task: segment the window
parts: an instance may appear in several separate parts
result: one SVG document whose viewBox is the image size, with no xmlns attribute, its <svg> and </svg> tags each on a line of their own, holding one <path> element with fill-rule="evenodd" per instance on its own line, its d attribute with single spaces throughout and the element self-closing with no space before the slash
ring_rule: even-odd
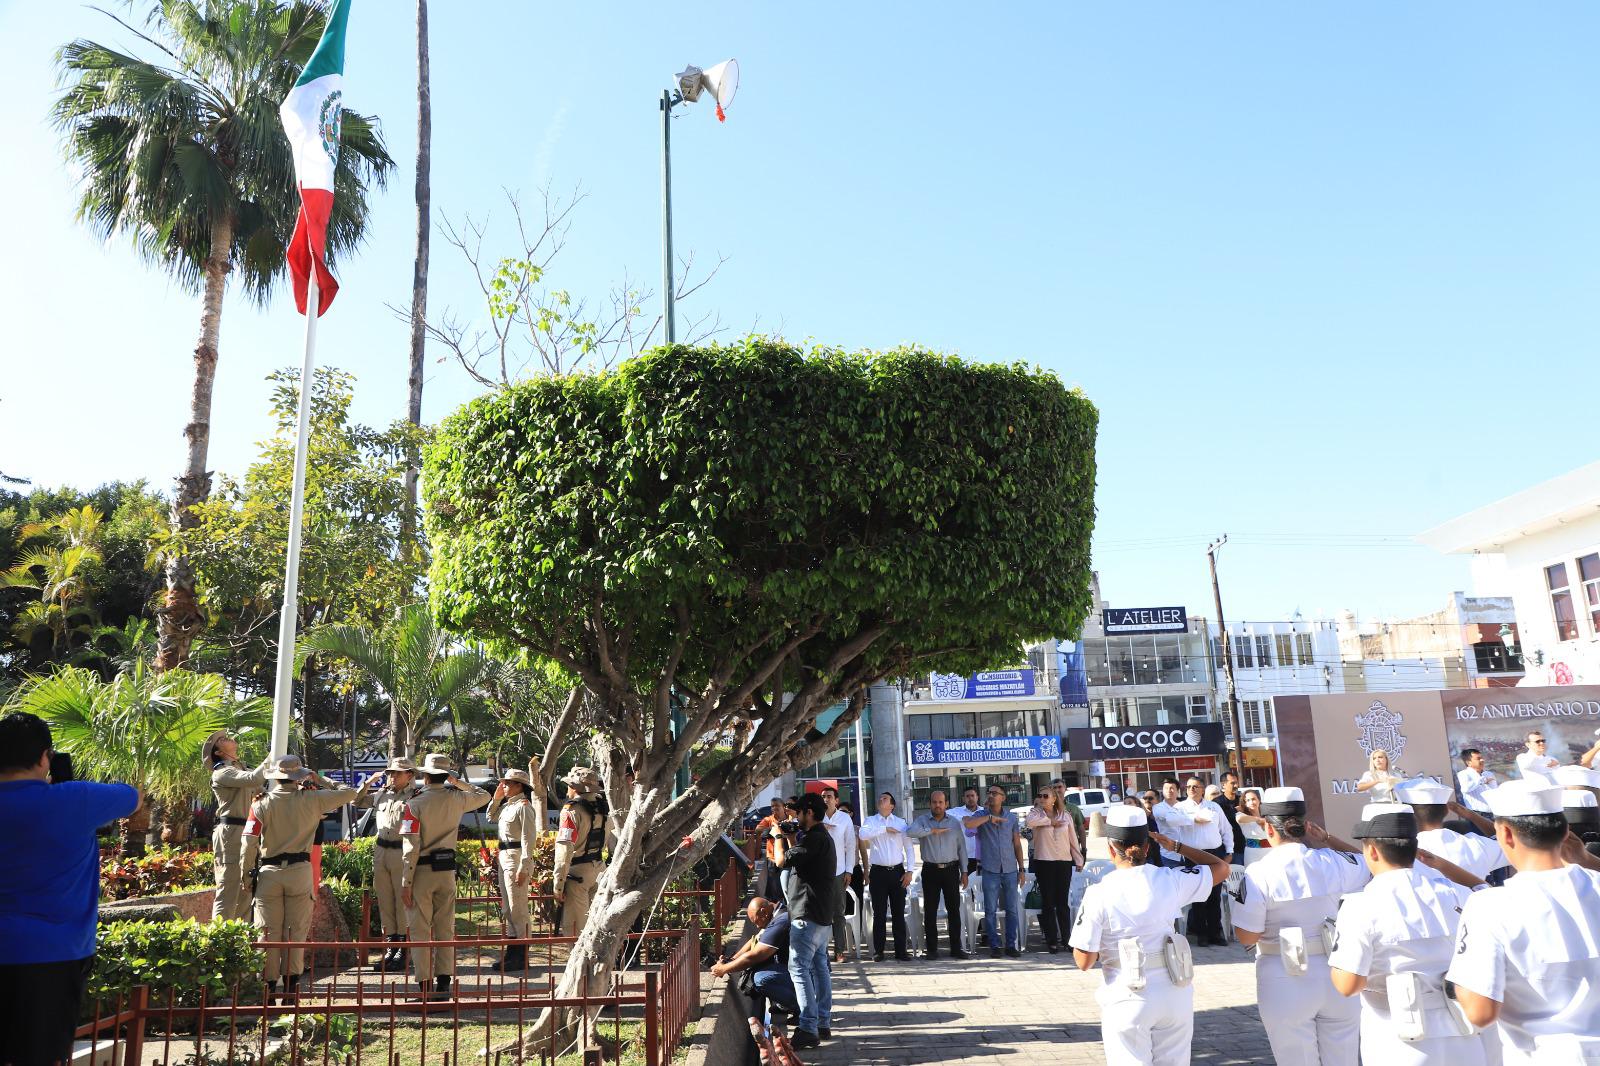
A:
<svg viewBox="0 0 1600 1066">
<path fill-rule="evenodd" d="M 1308 666 L 1314 664 L 1314 653 L 1312 636 L 1308 633 L 1295 634 L 1296 654 L 1296 661 L 1298 665 Z"/>
<path fill-rule="evenodd" d="M 1234 664 L 1236 668 L 1250 668 L 1255 666 L 1252 639 L 1246 635 L 1230 635 L 1229 640 L 1234 656 Z"/>
<path fill-rule="evenodd" d="M 1278 634 L 1274 637 L 1276 660 L 1279 666 L 1292 666 L 1295 662 L 1293 647 L 1293 634 Z"/>
<path fill-rule="evenodd" d="M 1584 603 L 1591 621 L 1591 632 L 1600 637 L 1600 553 L 1592 553 L 1578 559 L 1579 577 L 1583 584 Z"/>
<path fill-rule="evenodd" d="M 1273 666 L 1272 654 L 1272 640 L 1270 636 L 1262 635 L 1255 637 L 1256 651 L 1259 666 L 1265 668 Z M 1279 665 L 1287 665 L 1280 661 Z"/>
<path fill-rule="evenodd" d="M 1207 696 L 1202 695 L 1193 695 L 1188 697 L 1188 712 L 1190 721 L 1209 719 L 1209 709 Z"/>
<path fill-rule="evenodd" d="M 1106 640 L 1085 640 L 1084 645 L 1084 657 L 1087 676 L 1087 683 L 1091 686 L 1102 687 L 1112 685 L 1111 666 L 1108 646 L 1110 642 Z"/>
<path fill-rule="evenodd" d="M 1249 700 L 1241 702 L 1241 727 L 1246 735 L 1265 735 L 1273 732 L 1271 700 Z"/>
<path fill-rule="evenodd" d="M 1472 648 L 1477 672 L 1481 674 L 1519 672 L 1523 669 L 1520 658 L 1513 656 L 1502 642 L 1497 640 L 1472 644 Z"/>
<path fill-rule="evenodd" d="M 1182 638 L 1177 635 L 1159 635 L 1154 638 L 1158 672 L 1160 683 L 1175 683 L 1184 680 L 1182 673 Z"/>
<path fill-rule="evenodd" d="M 1578 639 L 1578 629 L 1570 587 L 1565 563 L 1559 563 L 1545 568 L 1546 577 L 1559 641 Z"/>
</svg>

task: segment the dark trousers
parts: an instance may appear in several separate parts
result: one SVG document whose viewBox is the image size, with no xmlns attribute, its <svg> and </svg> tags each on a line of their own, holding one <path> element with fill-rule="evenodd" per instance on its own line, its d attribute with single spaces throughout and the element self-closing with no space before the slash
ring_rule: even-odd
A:
<svg viewBox="0 0 1600 1066">
<path fill-rule="evenodd" d="M 885 947 L 885 921 L 892 910 L 894 944 L 897 956 L 907 954 L 905 912 L 906 889 L 903 884 L 905 870 L 903 865 L 888 866 L 872 865 L 869 877 L 869 883 L 874 914 L 873 941 L 875 954 L 883 954 Z"/>
<path fill-rule="evenodd" d="M 85 959 L 47 963 L 0 965 L 0 1063 L 4 1066 L 51 1066 L 69 1061 L 80 1008 L 93 962 L 93 956 Z"/>
<path fill-rule="evenodd" d="M 1040 926 L 1047 947 L 1052 947 L 1065 942 L 1071 930 L 1071 919 L 1068 901 L 1073 867 L 1071 862 L 1066 860 L 1035 860 L 1032 867 L 1041 899 Z"/>
<path fill-rule="evenodd" d="M 953 862 L 940 868 L 926 862 L 922 869 L 925 945 L 930 956 L 937 952 L 937 912 L 940 899 L 944 901 L 949 948 L 952 953 L 962 950 L 960 934 L 960 889 L 961 869 Z"/>
<path fill-rule="evenodd" d="M 1223 934 L 1221 920 L 1221 885 L 1214 885 L 1206 900 L 1192 905 L 1190 909 L 1187 929 L 1188 933 L 1204 938 L 1221 938 Z M 1226 847 L 1219 847 L 1215 849 L 1205 849 L 1210 854 L 1220 857 L 1230 854 Z"/>
</svg>

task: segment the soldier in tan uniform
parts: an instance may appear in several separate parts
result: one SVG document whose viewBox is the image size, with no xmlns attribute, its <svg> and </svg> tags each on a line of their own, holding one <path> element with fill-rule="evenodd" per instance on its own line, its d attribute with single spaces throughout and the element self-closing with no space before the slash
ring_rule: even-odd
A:
<svg viewBox="0 0 1600 1066">
<path fill-rule="evenodd" d="M 211 774 L 211 784 L 216 806 L 216 822 L 212 836 L 215 889 L 212 912 L 212 919 L 249 919 L 250 895 L 245 888 L 242 861 L 243 833 L 252 800 L 261 791 L 270 759 L 266 759 L 254 770 L 244 768 L 237 758 L 237 741 L 225 731 L 217 731 L 202 746 L 202 761 Z"/>
<path fill-rule="evenodd" d="M 351 801 L 357 794 L 304 768 L 299 757 L 290 755 L 279 757 L 267 771 L 268 793 L 253 804 L 244 832 L 243 858 L 246 868 L 255 868 L 259 859 L 254 894 L 254 921 L 260 941 L 305 941 L 311 929 L 314 885 L 309 853 L 322 816 Z M 280 973 L 286 974 L 285 990 L 293 995 L 304 967 L 304 949 L 288 949 L 286 967 L 281 949 L 266 953 L 265 974 L 269 997 L 276 990 Z"/>
<path fill-rule="evenodd" d="M 576 935 L 584 926 L 602 866 L 602 855 L 606 841 L 607 805 L 602 794 L 599 776 L 592 768 L 576 767 L 563 779 L 573 792 L 562 809 L 556 842 L 553 880 L 556 899 L 561 908 L 560 933 L 565 936 Z"/>
<path fill-rule="evenodd" d="M 531 797 L 531 779 L 526 771 L 514 769 L 505 773 L 487 810 L 488 815 L 496 820 L 499 845 L 497 859 L 503 913 L 508 937 L 514 940 L 529 937 L 529 897 L 533 868 L 532 852 L 538 840 L 538 829 Z M 518 972 L 526 969 L 526 944 L 511 944 L 495 968 L 499 972 Z"/>
<path fill-rule="evenodd" d="M 491 794 L 456 776 L 452 761 L 443 754 L 428 754 L 421 769 L 427 785 L 409 801 L 402 824 L 402 899 L 406 907 L 411 941 L 447 941 L 455 938 L 456 884 L 456 845 L 461 815 L 485 806 Z M 454 968 L 454 949 L 442 946 L 434 948 L 412 948 L 412 964 L 425 999 L 448 1000 Z M 436 986 L 430 996 L 430 982 Z"/>
<path fill-rule="evenodd" d="M 407 939 L 408 924 L 406 910 L 401 900 L 402 874 L 402 842 L 400 830 L 407 802 L 414 796 L 415 766 L 408 758 L 395 758 L 390 760 L 383 774 L 375 774 L 366 778 L 358 791 L 355 806 L 360 809 L 374 808 L 376 828 L 373 879 L 373 891 L 378 903 L 382 933 L 391 945 L 377 967 L 380 972 L 404 972 L 406 967 L 405 949 L 401 946 Z M 382 784 L 376 792 L 372 791 L 374 784 Z"/>
</svg>

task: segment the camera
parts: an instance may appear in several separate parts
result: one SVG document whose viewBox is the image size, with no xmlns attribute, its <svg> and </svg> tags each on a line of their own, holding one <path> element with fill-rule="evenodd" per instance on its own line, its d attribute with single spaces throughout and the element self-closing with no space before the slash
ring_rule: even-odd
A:
<svg viewBox="0 0 1600 1066">
<path fill-rule="evenodd" d="M 785 835 L 792 836 L 798 834 L 801 829 L 801 823 L 796 819 L 790 819 L 778 823 L 778 827 Z"/>
</svg>

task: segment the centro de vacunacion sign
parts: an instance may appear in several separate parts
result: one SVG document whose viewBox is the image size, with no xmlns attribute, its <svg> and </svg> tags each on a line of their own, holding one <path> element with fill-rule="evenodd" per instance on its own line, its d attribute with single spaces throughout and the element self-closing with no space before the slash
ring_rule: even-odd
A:
<svg viewBox="0 0 1600 1066">
<path fill-rule="evenodd" d="M 1002 737 L 912 741 L 908 743 L 911 767 L 951 765 L 964 766 L 989 763 L 1053 762 L 1061 760 L 1062 746 L 1059 736 L 1016 736 Z"/>
</svg>

